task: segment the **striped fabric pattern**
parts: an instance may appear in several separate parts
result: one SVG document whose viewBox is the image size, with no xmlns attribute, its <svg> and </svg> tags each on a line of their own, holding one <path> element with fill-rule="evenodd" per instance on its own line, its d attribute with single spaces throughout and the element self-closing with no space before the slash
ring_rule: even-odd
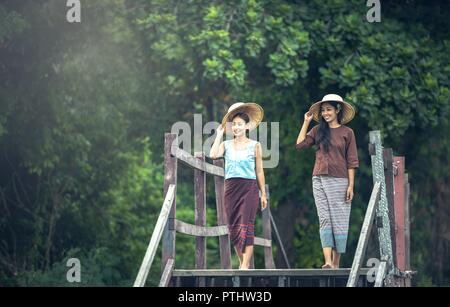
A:
<svg viewBox="0 0 450 307">
<path fill-rule="evenodd" d="M 348 179 L 326 176 L 313 176 L 313 192 L 317 211 L 319 219 L 320 231 L 320 235 L 322 247 L 331 247 L 336 249 L 338 253 L 345 253 L 348 234 L 349 222 L 351 207 L 351 203 L 345 202 L 347 187 L 348 189 Z"/>
<path fill-rule="evenodd" d="M 236 248 L 242 252 L 245 252 L 246 246 L 254 245 L 254 227 L 259 200 L 259 191 L 257 181 L 253 179 L 235 178 L 225 179 L 225 192 L 224 203 L 228 220 L 228 226 L 230 234 L 230 240 Z"/>
<path fill-rule="evenodd" d="M 232 240 L 237 249 L 243 252 L 245 251 L 245 247 L 248 246 L 254 245 L 254 222 L 250 221 L 250 224 L 229 225 L 229 229 L 231 238 L 233 238 Z"/>
</svg>

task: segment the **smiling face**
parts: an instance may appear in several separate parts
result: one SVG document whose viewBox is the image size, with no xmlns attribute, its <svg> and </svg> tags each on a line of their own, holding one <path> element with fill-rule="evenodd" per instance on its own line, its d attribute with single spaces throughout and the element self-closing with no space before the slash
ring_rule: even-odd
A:
<svg viewBox="0 0 450 307">
<path fill-rule="evenodd" d="M 246 130 L 250 129 L 249 128 L 249 125 L 244 119 L 239 116 L 235 116 L 232 122 L 232 131 L 234 136 L 236 137 L 245 136 Z"/>
<path fill-rule="evenodd" d="M 338 122 L 337 121 L 337 115 L 339 112 L 339 110 L 329 103 L 325 102 L 321 104 L 321 107 L 320 114 L 325 121 L 330 124 L 331 123 L 334 121 Z"/>
</svg>

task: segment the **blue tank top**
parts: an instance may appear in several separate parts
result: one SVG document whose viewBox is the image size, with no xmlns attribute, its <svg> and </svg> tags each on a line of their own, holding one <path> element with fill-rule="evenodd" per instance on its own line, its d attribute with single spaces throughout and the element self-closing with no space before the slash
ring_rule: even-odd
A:
<svg viewBox="0 0 450 307">
<path fill-rule="evenodd" d="M 250 140 L 249 145 L 243 150 L 235 150 L 233 147 L 233 140 L 228 140 L 224 142 L 225 152 L 225 179 L 234 178 L 256 179 L 255 164 L 255 147 L 258 141 Z"/>
</svg>

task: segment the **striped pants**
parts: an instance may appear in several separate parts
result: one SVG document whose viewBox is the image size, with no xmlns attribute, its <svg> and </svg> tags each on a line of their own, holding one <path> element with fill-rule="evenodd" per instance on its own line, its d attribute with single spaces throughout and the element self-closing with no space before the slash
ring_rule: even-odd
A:
<svg viewBox="0 0 450 307">
<path fill-rule="evenodd" d="M 320 235 L 322 247 L 331 247 L 336 249 L 338 253 L 345 253 L 348 234 L 349 222 L 351 207 L 350 203 L 345 202 L 348 185 L 348 178 L 339 178 L 327 176 L 313 176 L 313 193 L 319 219 L 320 227 Z"/>
</svg>

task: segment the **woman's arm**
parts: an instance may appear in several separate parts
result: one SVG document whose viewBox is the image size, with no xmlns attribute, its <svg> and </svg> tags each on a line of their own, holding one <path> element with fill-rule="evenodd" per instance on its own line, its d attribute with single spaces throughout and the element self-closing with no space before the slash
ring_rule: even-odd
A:
<svg viewBox="0 0 450 307">
<path fill-rule="evenodd" d="M 263 167 L 262 152 L 261 144 L 257 142 L 256 147 L 256 159 L 255 164 L 256 162 L 256 171 L 257 181 L 259 188 L 261 192 L 261 207 L 263 211 L 267 206 L 267 198 L 265 188 L 265 179 Z"/>
<path fill-rule="evenodd" d="M 313 117 L 313 115 L 308 112 L 304 114 L 304 121 L 301 129 L 298 136 L 296 144 L 298 145 L 299 144 L 305 140 L 307 133 L 308 128 L 311 121 Z"/>
<path fill-rule="evenodd" d="M 224 146 L 223 142 L 221 142 L 224 132 L 224 129 L 221 124 L 217 129 L 217 134 L 214 142 L 212 146 L 210 151 L 209 156 L 212 159 L 216 159 L 222 157 L 224 153 Z"/>
<path fill-rule="evenodd" d="M 346 202 L 351 202 L 353 198 L 354 192 L 353 194 L 354 183 L 355 173 L 355 169 L 353 168 L 349 168 L 348 171 L 348 179 L 349 181 L 346 196 Z"/>
</svg>

